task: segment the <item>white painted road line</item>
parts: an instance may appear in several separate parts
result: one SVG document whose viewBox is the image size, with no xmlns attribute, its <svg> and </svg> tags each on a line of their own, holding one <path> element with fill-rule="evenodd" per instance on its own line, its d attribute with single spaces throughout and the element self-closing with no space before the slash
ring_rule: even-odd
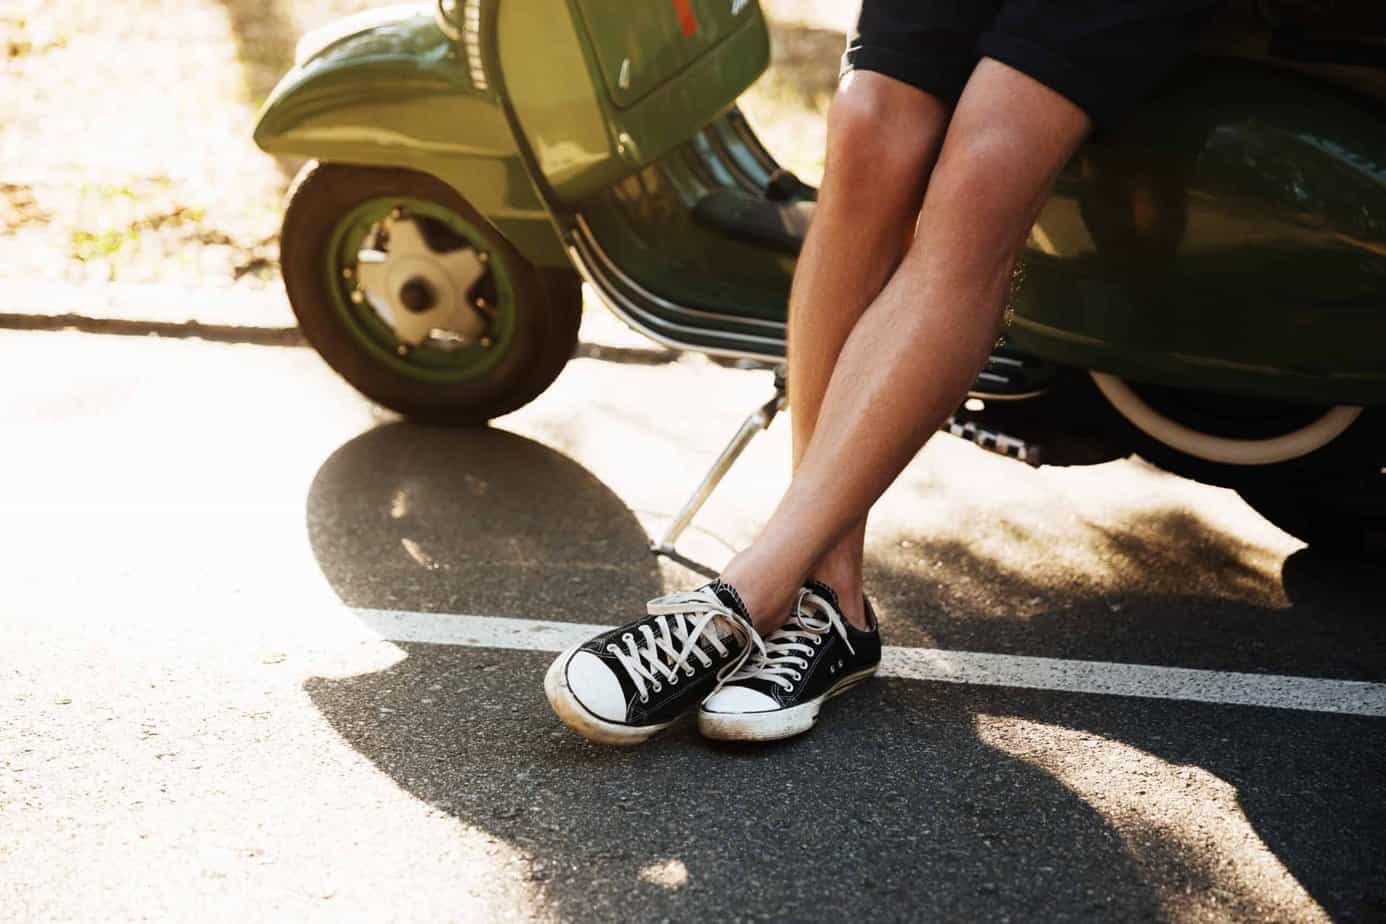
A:
<svg viewBox="0 0 1386 924">
<path fill-rule="evenodd" d="M 930 681 L 1104 695 L 1162 699 L 1379 717 L 1386 717 L 1386 684 L 1306 677 L 1246 673 L 932 649 L 886 647 L 879 676 Z M 390 641 L 548 652 L 558 652 L 610 627 L 504 617 L 424 613 L 352 608 L 351 612 L 381 638 Z"/>
</svg>

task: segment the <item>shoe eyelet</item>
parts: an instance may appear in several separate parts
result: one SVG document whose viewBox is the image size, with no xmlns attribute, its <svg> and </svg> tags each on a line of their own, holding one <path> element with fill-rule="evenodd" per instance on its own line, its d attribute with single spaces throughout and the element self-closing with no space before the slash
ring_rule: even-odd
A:
<svg viewBox="0 0 1386 924">
<path fill-rule="evenodd" d="M 674 686 L 678 685 L 680 679 L 677 674 L 672 678 L 668 682 L 670 686 Z"/>
<path fill-rule="evenodd" d="M 662 692 L 662 685 L 658 683 L 654 683 L 652 687 L 653 692 L 656 693 Z"/>
<path fill-rule="evenodd" d="M 648 703 L 649 699 L 648 694 L 642 694 L 639 698 L 641 703 Z"/>
<path fill-rule="evenodd" d="M 614 644 L 608 644 L 606 647 L 607 652 L 614 655 L 619 655 L 620 651 Z"/>
<path fill-rule="evenodd" d="M 634 640 L 633 634 L 629 632 L 622 633 L 622 639 L 629 642 Z"/>
<path fill-rule="evenodd" d="M 695 674 L 695 669 L 691 666 L 689 666 L 684 669 L 685 676 L 692 678 Z"/>
<path fill-rule="evenodd" d="M 802 674 L 797 670 L 792 672 L 792 675 L 795 681 L 802 680 Z"/>
</svg>

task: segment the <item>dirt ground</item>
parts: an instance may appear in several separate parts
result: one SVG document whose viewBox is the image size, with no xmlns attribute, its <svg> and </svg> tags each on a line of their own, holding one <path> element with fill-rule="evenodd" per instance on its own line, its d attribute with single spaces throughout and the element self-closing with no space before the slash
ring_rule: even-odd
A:
<svg viewBox="0 0 1386 924">
<path fill-rule="evenodd" d="M 0 278 L 98 284 L 108 282 L 263 288 L 278 285 L 277 232 L 285 190 L 298 165 L 262 154 L 250 141 L 256 110 L 291 63 L 297 36 L 338 16 L 380 4 L 353 0 L 9 0 L 0 14 Z M 825 110 L 832 93 L 853 0 L 771 0 L 763 5 L 774 21 L 773 67 L 744 98 L 743 106 L 780 158 L 811 181 L 821 174 Z"/>
</svg>

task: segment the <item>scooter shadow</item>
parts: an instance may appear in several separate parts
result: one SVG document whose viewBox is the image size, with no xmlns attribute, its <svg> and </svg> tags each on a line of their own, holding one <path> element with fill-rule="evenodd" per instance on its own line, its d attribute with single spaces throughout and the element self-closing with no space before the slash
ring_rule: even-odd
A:
<svg viewBox="0 0 1386 924">
<path fill-rule="evenodd" d="M 1048 697 L 880 680 L 861 689 L 848 709 L 836 703 L 815 734 L 768 749 L 711 747 L 686 723 L 639 750 L 592 746 L 557 725 L 540 690 L 547 654 L 401 643 L 406 657 L 385 670 L 343 679 L 310 679 L 305 691 L 344 740 L 412 795 L 511 845 L 528 858 L 525 879 L 557 918 L 838 920 L 855 909 L 873 920 L 1040 918 L 1151 919 L 1168 911 L 1147 861 L 1131 857 L 1109 818 L 1047 770 L 979 735 L 979 723 L 1016 710 L 1038 722 L 1065 721 Z M 571 459 L 536 443 L 498 430 L 451 431 L 393 423 L 343 445 L 320 469 L 307 501 L 311 544 L 326 577 L 345 602 L 354 606 L 606 621 L 662 588 L 637 519 L 607 487 Z M 1069 708 L 1088 718 L 1091 701 L 1070 697 Z M 1186 719 L 1159 723 L 1176 736 Z M 1131 706 L 1102 706 L 1129 720 Z"/>
<path fill-rule="evenodd" d="M 308 493 L 307 524 L 312 549 L 325 576 L 342 601 L 350 606 L 596 622 L 661 592 L 660 570 L 648 550 L 648 538 L 635 516 L 606 485 L 573 460 L 538 443 L 498 429 L 450 429 L 395 423 L 375 428 L 339 448 L 320 468 Z"/>
</svg>

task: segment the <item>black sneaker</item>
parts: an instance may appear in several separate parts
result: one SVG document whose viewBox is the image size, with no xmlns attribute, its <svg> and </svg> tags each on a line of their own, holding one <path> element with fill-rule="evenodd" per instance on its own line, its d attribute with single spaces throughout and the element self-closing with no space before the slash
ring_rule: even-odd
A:
<svg viewBox="0 0 1386 924">
<path fill-rule="evenodd" d="M 879 667 L 881 647 L 877 620 L 868 600 L 864 603 L 869 630 L 859 630 L 844 620 L 836 593 L 824 583 L 810 581 L 801 592 L 794 616 L 764 642 L 765 653 L 751 658 L 702 704 L 698 716 L 699 731 L 707 737 L 725 740 L 766 741 L 790 737 L 806 731 L 816 723 L 823 702 L 868 679 Z"/>
<path fill-rule="evenodd" d="M 719 682 L 737 671 L 752 649 L 765 649 L 735 588 L 716 580 L 694 591 L 667 595 L 648 602 L 646 617 L 603 633 L 560 654 L 546 673 L 545 691 L 556 714 L 569 728 L 592 740 L 612 744 L 636 744 L 665 729 L 709 694 Z"/>
</svg>

